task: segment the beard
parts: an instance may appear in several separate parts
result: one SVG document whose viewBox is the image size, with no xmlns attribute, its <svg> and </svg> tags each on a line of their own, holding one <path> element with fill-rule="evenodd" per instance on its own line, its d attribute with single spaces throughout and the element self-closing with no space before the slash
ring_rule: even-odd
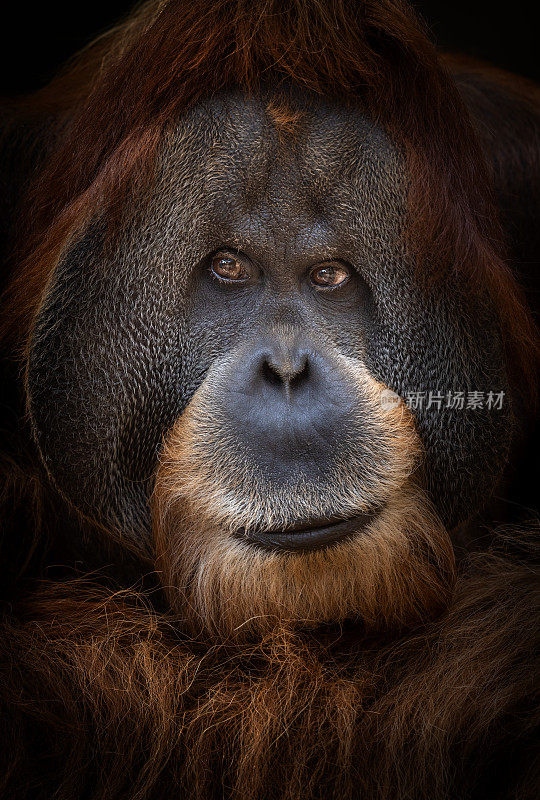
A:
<svg viewBox="0 0 540 800">
<path fill-rule="evenodd" d="M 209 644 L 187 638 L 170 615 L 157 612 L 146 595 L 103 585 L 95 574 L 79 581 L 44 584 L 16 607 L 14 615 L 3 621 L 0 654 L 0 701 L 8 705 L 0 755 L 3 795 L 15 798 L 48 797 L 70 800 L 82 790 L 90 796 L 119 800 L 126 797 L 159 798 L 172 794 L 202 800 L 224 797 L 246 800 L 396 800 L 409 796 L 419 800 L 499 796 L 500 769 L 515 769 L 516 797 L 531 799 L 538 796 L 530 746 L 538 719 L 532 711 L 536 681 L 531 655 L 538 646 L 538 580 L 531 570 L 530 554 L 509 557 L 507 540 L 498 555 L 480 552 L 462 563 L 450 606 L 438 619 L 392 642 L 335 634 L 334 640 L 277 623 L 255 642 Z M 502 758 L 505 747 L 511 755 L 523 751 L 523 760 Z"/>
</svg>

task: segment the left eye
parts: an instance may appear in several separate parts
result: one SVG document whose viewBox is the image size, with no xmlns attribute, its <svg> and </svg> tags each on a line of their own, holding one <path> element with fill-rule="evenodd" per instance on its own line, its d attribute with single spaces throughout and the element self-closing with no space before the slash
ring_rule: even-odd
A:
<svg viewBox="0 0 540 800">
<path fill-rule="evenodd" d="M 240 282 L 244 282 L 249 279 L 250 275 L 245 266 L 239 259 L 231 255 L 221 253 L 214 256 L 212 259 L 210 271 L 221 281 Z"/>
<path fill-rule="evenodd" d="M 310 273 L 310 281 L 318 288 L 336 288 L 342 286 L 347 283 L 350 277 L 350 272 L 344 265 L 338 264 L 323 264 L 312 269 Z"/>
</svg>

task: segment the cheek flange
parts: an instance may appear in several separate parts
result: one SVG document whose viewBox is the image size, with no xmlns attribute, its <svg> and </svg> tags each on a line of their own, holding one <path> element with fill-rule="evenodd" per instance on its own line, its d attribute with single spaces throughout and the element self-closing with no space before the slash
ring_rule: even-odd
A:
<svg viewBox="0 0 540 800">
<path fill-rule="evenodd" d="M 148 502 L 160 441 L 187 403 L 181 344 L 187 337 L 182 319 L 170 317 L 171 296 L 149 276 L 132 272 L 130 279 L 120 279 L 121 265 L 117 267 L 116 281 L 111 265 L 96 263 L 100 250 L 95 242 L 84 240 L 67 254 L 59 266 L 35 325 L 30 347 L 27 371 L 27 401 L 34 439 L 48 476 L 61 495 L 87 519 L 147 553 L 150 547 L 150 519 Z"/>
</svg>

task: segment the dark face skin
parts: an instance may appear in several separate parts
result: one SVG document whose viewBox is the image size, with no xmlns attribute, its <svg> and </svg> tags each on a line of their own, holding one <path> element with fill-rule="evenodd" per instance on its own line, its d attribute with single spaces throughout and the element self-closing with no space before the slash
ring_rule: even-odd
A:
<svg viewBox="0 0 540 800">
<path fill-rule="evenodd" d="M 355 390 L 339 365 L 339 355 L 360 360 L 376 380 L 405 398 L 408 392 L 507 391 L 505 371 L 492 311 L 461 292 L 454 278 L 432 291 L 420 287 L 402 245 L 407 180 L 401 157 L 385 135 L 360 112 L 318 102 L 308 106 L 293 140 L 280 139 L 265 111 L 265 101 L 229 94 L 189 113 L 163 147 L 155 186 L 146 204 L 136 206 L 112 256 L 102 254 L 101 224 L 97 221 L 61 260 L 41 312 L 30 358 L 29 387 L 32 423 L 45 465 L 61 492 L 90 518 L 125 529 L 142 543 L 148 539 L 148 501 L 162 438 L 185 408 L 215 361 L 230 354 L 234 362 L 220 400 L 239 447 L 245 447 L 263 475 L 284 486 L 297 473 L 324 475 L 355 414 Z M 511 412 L 508 393 L 502 410 L 417 409 L 412 411 L 426 454 L 422 477 L 445 524 L 451 529 L 472 515 L 490 495 L 503 469 L 511 435 Z"/>
</svg>

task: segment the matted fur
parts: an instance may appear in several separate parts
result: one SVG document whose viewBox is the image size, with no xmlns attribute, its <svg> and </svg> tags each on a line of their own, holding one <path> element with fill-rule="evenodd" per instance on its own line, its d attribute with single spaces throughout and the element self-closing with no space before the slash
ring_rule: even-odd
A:
<svg viewBox="0 0 540 800">
<path fill-rule="evenodd" d="M 5 798 L 116 800 L 161 800 L 172 795 L 198 800 L 226 797 L 238 800 L 456 800 L 510 797 L 503 775 L 514 781 L 516 800 L 535 800 L 537 787 L 531 752 L 523 747 L 539 719 L 523 710 L 534 704 L 533 652 L 540 645 L 538 624 L 539 591 L 529 555 L 474 555 L 462 567 L 448 611 L 435 622 L 400 641 L 357 647 L 343 640 L 310 638 L 279 626 L 258 642 L 241 647 L 203 646 L 178 639 L 168 617 L 156 613 L 135 592 L 108 592 L 95 581 L 46 585 L 16 607 L 13 619 L 5 619 L 0 656 L 0 696 L 10 709 L 3 723 L 0 794 Z"/>
<path fill-rule="evenodd" d="M 361 620 L 367 630 L 399 628 L 429 617 L 446 605 L 453 579 L 453 549 L 447 532 L 421 490 L 411 478 L 421 449 L 410 413 L 404 404 L 384 405 L 385 386 L 376 381 L 359 361 L 341 356 L 336 367 L 354 381 L 362 425 L 357 432 L 351 420 L 348 442 L 345 436 L 330 474 L 276 488 L 256 469 L 233 435 L 228 435 L 220 415 L 220 376 L 239 359 L 233 354 L 215 363 L 166 440 L 152 500 L 157 563 L 170 603 L 182 617 L 182 624 L 194 634 L 205 631 L 217 637 L 246 636 L 287 622 L 308 627 L 350 619 Z M 378 506 L 383 509 L 365 529 L 345 541 L 309 554 L 263 552 L 234 535 L 240 529 L 276 529 L 329 513 L 347 518 Z"/>
</svg>

